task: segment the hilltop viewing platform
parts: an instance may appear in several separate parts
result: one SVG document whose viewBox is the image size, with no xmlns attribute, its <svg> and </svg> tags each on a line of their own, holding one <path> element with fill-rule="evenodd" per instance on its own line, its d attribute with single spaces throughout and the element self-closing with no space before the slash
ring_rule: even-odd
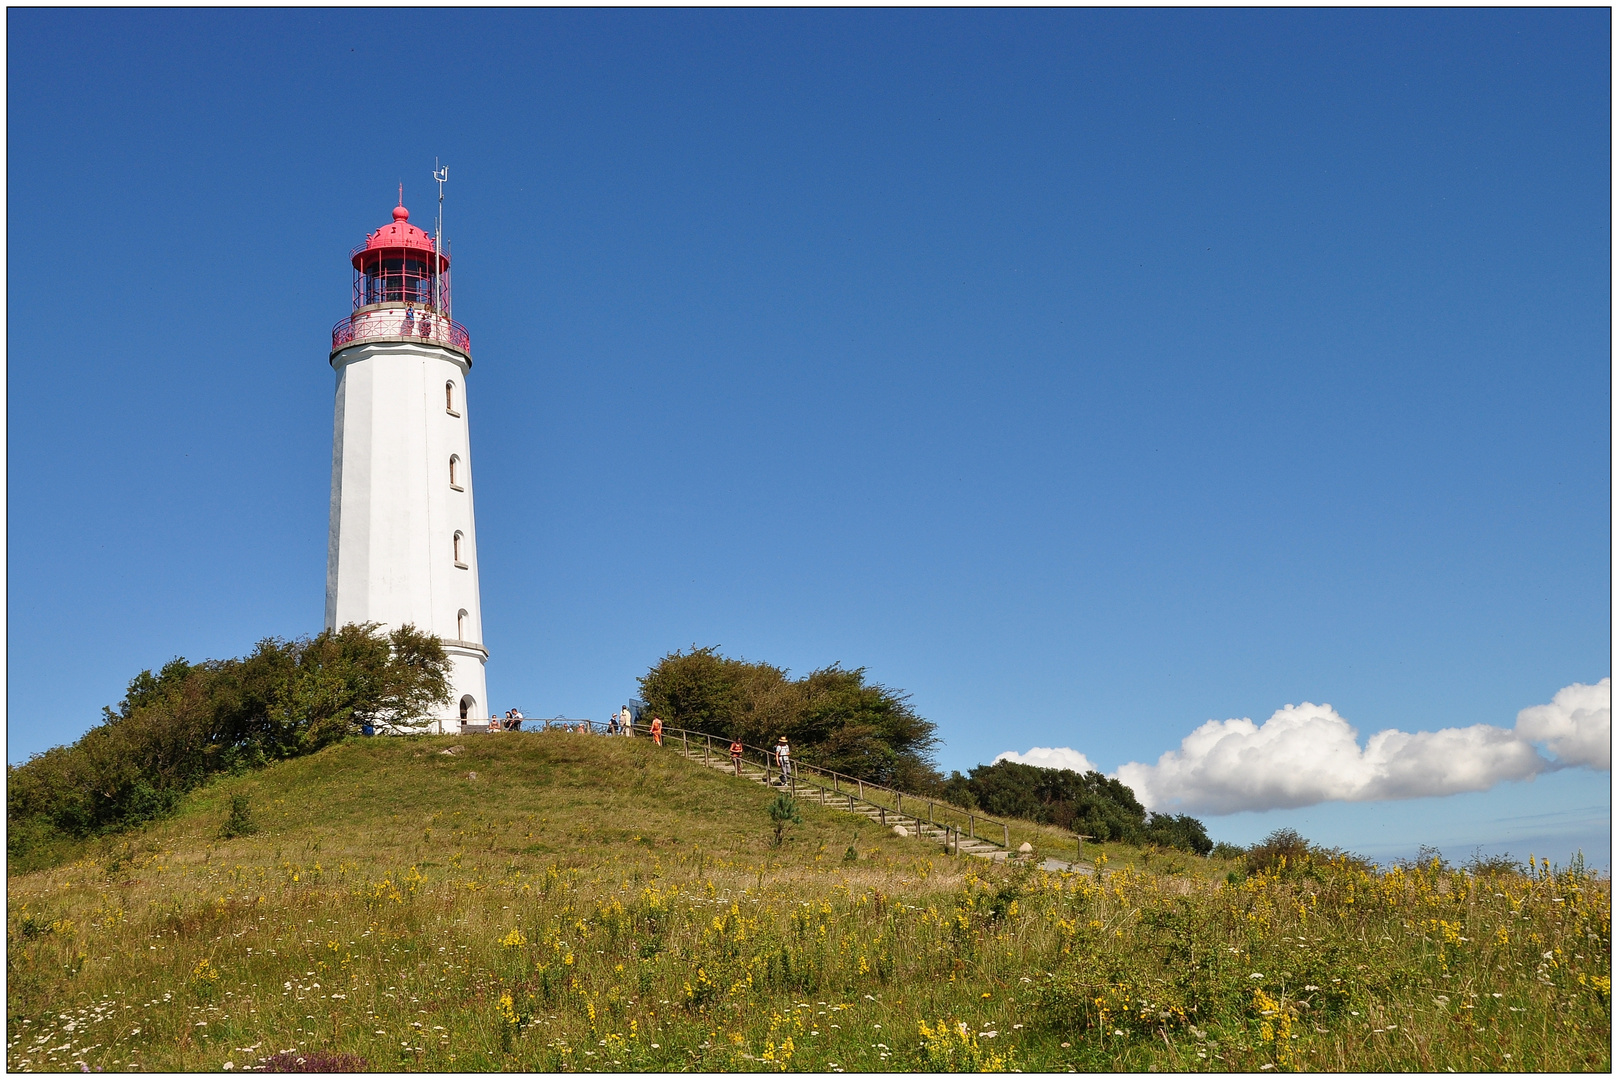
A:
<svg viewBox="0 0 1618 1080">
<path fill-rule="evenodd" d="M 402 303 L 385 303 L 357 311 L 337 322 L 333 327 L 331 337 L 333 353 L 356 343 L 367 342 L 411 341 L 428 342 L 444 346 L 465 354 L 470 362 L 470 342 L 468 330 L 461 324 L 433 312 Z"/>
</svg>

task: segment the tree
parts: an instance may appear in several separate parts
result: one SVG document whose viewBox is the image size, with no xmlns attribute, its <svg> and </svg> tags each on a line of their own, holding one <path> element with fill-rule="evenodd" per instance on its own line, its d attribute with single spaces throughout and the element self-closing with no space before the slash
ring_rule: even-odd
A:
<svg viewBox="0 0 1618 1080">
<path fill-rule="evenodd" d="M 214 774 L 259 766 L 274 760 L 311 753 L 370 724 L 384 730 L 407 731 L 421 727 L 426 711 L 447 699 L 449 659 L 436 638 L 405 625 L 384 637 L 371 625 L 353 625 L 296 640 L 263 639 L 247 657 L 190 664 L 182 658 L 173 659 L 156 674 L 144 670 L 131 681 L 117 709 L 103 708 L 102 722 L 70 746 L 56 747 L 8 770 L 8 848 L 14 855 L 59 833 L 80 837 L 126 828 L 167 812 L 183 794 Z"/>
<path fill-rule="evenodd" d="M 1144 826 L 1144 837 L 1148 842 L 1205 856 L 1214 851 L 1214 844 L 1201 821 L 1187 814 L 1171 815 L 1152 813 Z"/>
<path fill-rule="evenodd" d="M 768 814 L 774 829 L 772 846 L 778 847 L 782 842 L 783 831 L 787 823 L 802 825 L 802 817 L 796 801 L 788 792 L 779 792 L 768 808 Z"/>
<path fill-rule="evenodd" d="M 219 836 L 222 840 L 254 834 L 258 829 L 257 824 L 252 820 L 249 797 L 244 793 L 232 794 L 230 815 L 220 830 Z"/>
<path fill-rule="evenodd" d="M 1059 826 L 1104 841 L 1151 843 L 1206 855 L 1213 847 L 1201 822 L 1187 815 L 1149 815 L 1127 784 L 1093 770 L 1082 774 L 1072 770 L 1043 768 L 1006 760 L 974 767 L 966 777 L 956 772 L 940 786 L 942 791 L 957 797 L 963 792 L 971 798 L 966 805 L 994 815 L 1018 817 Z"/>
<path fill-rule="evenodd" d="M 725 657 L 714 647 L 692 647 L 690 651 L 667 654 L 639 681 L 642 700 L 669 725 L 768 747 L 785 735 L 801 760 L 873 782 L 924 790 L 938 782 L 932 756 L 937 743 L 935 725 L 915 714 L 905 693 L 866 681 L 866 668 L 845 669 L 835 663 L 793 681 L 783 668 Z"/>
</svg>

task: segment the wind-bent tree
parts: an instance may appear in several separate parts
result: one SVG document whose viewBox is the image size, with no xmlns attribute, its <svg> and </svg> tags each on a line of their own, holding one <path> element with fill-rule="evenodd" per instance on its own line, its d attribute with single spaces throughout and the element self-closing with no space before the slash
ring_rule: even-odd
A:
<svg viewBox="0 0 1618 1080">
<path fill-rule="evenodd" d="M 936 725 L 914 713 L 907 694 L 866 680 L 866 668 L 845 669 L 835 664 L 794 680 L 781 667 L 724 657 L 714 647 L 667 654 L 638 682 L 649 710 L 674 726 L 769 747 L 784 735 L 800 760 L 875 782 L 923 791 L 939 781 L 932 755 L 937 744 Z"/>
</svg>

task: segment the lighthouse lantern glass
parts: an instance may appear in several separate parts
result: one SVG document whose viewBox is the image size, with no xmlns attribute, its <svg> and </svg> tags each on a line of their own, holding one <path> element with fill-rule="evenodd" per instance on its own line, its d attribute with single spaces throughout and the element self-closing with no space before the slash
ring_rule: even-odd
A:
<svg viewBox="0 0 1618 1080">
<path fill-rule="evenodd" d="M 413 254 L 395 253 L 393 257 L 372 258 L 362 262 L 362 269 L 357 272 L 358 306 L 391 302 L 404 302 L 438 307 L 434 302 L 430 257 L 418 257 Z"/>
<path fill-rule="evenodd" d="M 449 255 L 437 249 L 436 239 L 408 222 L 408 212 L 402 205 L 395 208 L 392 223 L 377 230 L 350 252 L 353 275 L 352 298 L 353 313 L 332 328 L 332 349 L 337 350 L 356 340 L 384 338 L 429 339 L 469 354 L 470 344 L 466 329 L 450 319 L 451 276 Z"/>
</svg>

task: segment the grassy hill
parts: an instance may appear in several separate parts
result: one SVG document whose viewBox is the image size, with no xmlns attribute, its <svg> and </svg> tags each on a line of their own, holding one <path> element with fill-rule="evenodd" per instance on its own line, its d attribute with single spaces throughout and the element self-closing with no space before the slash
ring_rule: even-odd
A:
<svg viewBox="0 0 1618 1080">
<path fill-rule="evenodd" d="M 1611 883 L 1573 871 L 1469 875 L 1437 868 L 1381 874 L 1344 864 L 1225 881 L 1225 865 L 1184 856 L 1102 853 L 1098 875 L 1060 874 L 957 858 L 811 803 L 779 849 L 770 847 L 769 792 L 636 741 L 560 734 L 356 740 L 193 792 L 172 819 L 82 850 L 69 862 L 8 880 L 8 1065 L 12 1069 L 244 1070 L 271 1061 L 407 1070 L 1263 1069 L 1608 1069 Z M 258 832 L 222 840 L 233 797 L 246 795 Z M 1024 838 L 1055 848 L 1060 834 L 1030 826 Z"/>
</svg>

